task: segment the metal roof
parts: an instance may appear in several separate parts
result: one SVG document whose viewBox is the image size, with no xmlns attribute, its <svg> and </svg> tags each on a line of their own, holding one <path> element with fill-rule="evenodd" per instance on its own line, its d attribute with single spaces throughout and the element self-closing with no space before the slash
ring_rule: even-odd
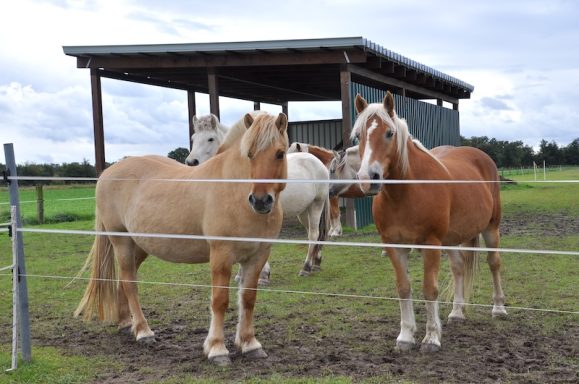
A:
<svg viewBox="0 0 579 384">
<path fill-rule="evenodd" d="M 252 91 L 256 96 L 268 89 L 262 101 L 275 100 L 326 100 L 334 98 L 338 89 L 316 80 L 316 75 L 329 81 L 330 74 L 340 70 L 336 64 L 351 64 L 362 68 L 357 75 L 372 78 L 377 83 L 385 76 L 393 80 L 389 83 L 405 88 L 407 83 L 411 96 L 419 98 L 449 97 L 453 100 L 468 98 L 474 89 L 472 85 L 385 48 L 363 37 L 342 37 L 336 38 L 176 44 L 82 46 L 64 46 L 63 50 L 66 55 L 77 57 L 77 67 L 82 68 L 95 68 L 104 70 L 104 76 L 119 78 L 125 77 L 126 80 L 200 91 L 206 90 L 201 67 L 206 71 L 207 67 L 220 68 L 219 75 L 224 78 L 223 96 L 246 98 Z M 294 78 L 287 73 L 283 79 L 270 80 L 284 71 L 303 72 Z M 271 91 L 276 89 L 280 94 L 275 96 Z M 259 74 L 255 73 L 255 67 L 259 67 Z M 319 86 L 319 96 L 314 86 Z"/>
</svg>

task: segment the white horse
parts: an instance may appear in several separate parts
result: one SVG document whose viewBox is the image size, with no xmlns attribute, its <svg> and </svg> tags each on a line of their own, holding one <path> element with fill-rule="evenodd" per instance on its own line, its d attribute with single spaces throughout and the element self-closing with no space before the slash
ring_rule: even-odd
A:
<svg viewBox="0 0 579 384">
<path fill-rule="evenodd" d="M 327 239 L 329 224 L 329 172 L 325 165 L 316 157 L 308 153 L 287 153 L 288 180 L 327 180 L 328 183 L 288 183 L 280 195 L 280 200 L 285 217 L 297 217 L 307 231 L 309 241 L 323 241 Z M 219 122 L 216 116 L 210 115 L 193 121 L 196 130 L 201 121 L 206 122 L 203 129 L 195 132 L 192 138 L 193 143 L 191 151 L 186 161 L 187 165 L 198 165 L 218 153 L 219 146 L 228 139 L 226 135 L 220 135 L 219 131 L 227 128 Z M 304 265 L 299 276 L 306 276 L 315 271 L 320 270 L 322 246 L 310 244 Z M 267 262 L 260 275 L 259 285 L 269 285 L 270 271 L 270 266 Z M 253 111 L 252 116 L 259 115 L 263 111 Z M 195 136 L 203 131 L 203 140 Z M 231 127 L 232 131 L 242 120 Z"/>
<path fill-rule="evenodd" d="M 194 128 L 194 132 L 191 138 L 191 151 L 185 161 L 186 165 L 194 166 L 199 165 L 215 155 L 220 145 L 223 141 L 228 131 L 228 127 L 220 123 L 218 118 L 213 113 L 202 117 L 193 116 L 192 120 Z"/>
</svg>

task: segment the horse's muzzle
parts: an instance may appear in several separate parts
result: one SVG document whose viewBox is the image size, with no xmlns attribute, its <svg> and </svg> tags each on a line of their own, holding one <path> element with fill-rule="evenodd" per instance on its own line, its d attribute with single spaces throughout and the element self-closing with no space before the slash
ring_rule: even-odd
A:
<svg viewBox="0 0 579 384">
<path fill-rule="evenodd" d="M 250 193 L 248 197 L 249 204 L 256 213 L 267 214 L 271 212 L 273 205 L 275 200 L 271 194 L 267 194 L 263 196 L 257 196 L 253 193 Z"/>
</svg>

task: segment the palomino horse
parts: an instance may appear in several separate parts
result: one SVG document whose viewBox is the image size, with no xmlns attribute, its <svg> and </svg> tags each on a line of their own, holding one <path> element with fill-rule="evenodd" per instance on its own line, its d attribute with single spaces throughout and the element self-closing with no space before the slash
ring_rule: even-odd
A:
<svg viewBox="0 0 579 384">
<path fill-rule="evenodd" d="M 96 231 L 102 231 L 263 238 L 277 238 L 281 229 L 283 214 L 278 196 L 286 185 L 277 181 L 249 183 L 201 182 L 183 182 L 183 179 L 285 179 L 287 175 L 287 118 L 283 113 L 276 117 L 265 113 L 254 118 L 247 114 L 239 132 L 230 138 L 228 145 L 220 154 L 198 167 L 192 168 L 160 156 L 129 157 L 111 166 L 102 173 L 96 188 Z M 239 297 L 239 320 L 235 340 L 243 355 L 249 358 L 263 358 L 267 356 L 254 334 L 253 317 L 259 273 L 270 255 L 271 243 L 216 240 L 197 240 L 132 236 L 98 235 L 84 267 L 91 266 L 91 279 L 75 314 L 91 320 L 95 316 L 104 321 L 115 322 L 121 330 L 130 327 L 138 342 L 154 342 L 154 334 L 143 315 L 137 294 L 137 270 L 148 254 L 152 254 L 164 260 L 179 263 L 210 263 L 212 287 L 210 328 L 204 344 L 204 351 L 210 361 L 222 365 L 230 363 L 229 353 L 224 343 L 224 317 L 229 301 L 229 283 L 233 263 L 240 263 L 242 272 Z M 115 264 L 118 264 L 120 281 L 117 281 Z"/>
<path fill-rule="evenodd" d="M 305 143 L 295 142 L 290 145 L 287 153 L 302 152 L 306 152 L 312 154 L 322 162 L 331 173 L 330 166 L 340 157 L 338 152 L 321 147 Z M 340 217 L 339 196 L 330 194 L 330 229 L 328 235 L 331 237 L 340 236 L 342 233 L 342 227 Z M 330 189 L 333 188 L 331 184 Z"/>
<path fill-rule="evenodd" d="M 366 193 L 375 194 L 372 210 L 374 221 L 384 243 L 411 244 L 434 246 L 475 245 L 481 232 L 487 247 L 497 248 L 499 244 L 499 225 L 501 217 L 500 195 L 496 165 L 486 154 L 476 148 L 443 146 L 429 151 L 410 136 L 406 122 L 398 117 L 394 109 L 394 98 L 388 91 L 382 103 L 369 104 L 358 94 L 354 106 L 359 113 L 351 135 L 360 139 L 361 166 L 358 174 L 361 189 Z M 426 334 L 422 342 L 421 350 L 427 352 L 439 351 L 441 344 L 441 325 L 438 306 L 438 277 L 441 249 L 423 249 L 424 271 L 423 291 L 427 310 Z M 401 330 L 396 343 L 399 350 L 403 351 L 411 349 L 415 343 L 414 335 L 416 327 L 408 269 L 408 256 L 410 249 L 400 248 L 386 248 L 395 270 L 401 311 Z M 466 263 L 473 260 L 474 252 L 448 251 L 455 282 L 455 293 L 453 309 L 448 320 L 463 320 L 464 292 L 473 276 L 465 268 Z M 493 317 L 506 315 L 503 292 L 500 281 L 500 254 L 496 251 L 488 251 L 488 261 L 493 278 Z M 381 184 L 376 182 L 384 179 L 403 180 L 466 180 L 474 183 L 400 184 Z"/>
<path fill-rule="evenodd" d="M 286 187 L 280 196 L 281 205 L 284 213 L 284 217 L 297 217 L 308 233 L 308 239 L 312 241 L 326 241 L 329 224 L 329 183 L 288 183 Z M 288 153 L 287 158 L 287 178 L 293 180 L 329 180 L 329 172 L 321 161 L 312 155 L 305 153 Z M 300 276 L 307 276 L 313 271 L 319 271 L 322 258 L 321 253 L 322 245 L 310 244 L 303 268 L 300 272 Z M 198 146 L 194 145 L 187 159 L 203 159 L 203 155 L 208 153 L 210 157 L 221 151 L 216 149 L 211 153 L 215 143 L 221 144 L 217 136 L 211 136 L 215 138 L 213 142 L 205 141 L 200 141 Z M 268 262 L 261 273 L 259 281 L 261 285 L 267 285 L 270 280 L 270 267 Z M 208 124 L 208 131 L 217 130 L 220 124 Z M 237 125 L 244 123 L 241 119 L 230 129 L 234 130 Z M 257 116 L 265 112 L 255 111 L 250 115 Z M 207 119 L 203 116 L 199 121 Z M 227 141 L 228 135 L 222 140 Z M 238 275 L 235 280 L 240 280 Z"/>
</svg>

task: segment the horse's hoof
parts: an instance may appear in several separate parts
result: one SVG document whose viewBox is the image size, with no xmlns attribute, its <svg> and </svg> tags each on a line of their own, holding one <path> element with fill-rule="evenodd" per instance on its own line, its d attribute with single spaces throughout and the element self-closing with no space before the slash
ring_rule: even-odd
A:
<svg viewBox="0 0 579 384">
<path fill-rule="evenodd" d="M 131 335 L 132 333 L 132 329 L 131 325 L 127 325 L 129 326 L 119 327 L 118 329 L 118 333 L 124 335 Z"/>
<path fill-rule="evenodd" d="M 438 345 L 431 343 L 425 343 L 421 345 L 420 351 L 423 353 L 434 353 L 439 351 L 441 347 Z"/>
<path fill-rule="evenodd" d="M 208 358 L 209 362 L 213 364 L 221 367 L 228 366 L 231 364 L 231 360 L 228 355 L 217 355 L 219 356 L 215 356 Z"/>
<path fill-rule="evenodd" d="M 268 357 L 267 353 L 261 348 L 257 348 L 259 349 L 254 349 L 250 351 L 243 353 L 243 357 L 252 360 L 264 359 Z"/>
<path fill-rule="evenodd" d="M 494 306 L 492 312 L 492 317 L 498 319 L 506 319 L 508 316 L 507 312 L 504 306 Z"/>
<path fill-rule="evenodd" d="M 411 351 L 414 348 L 415 344 L 410 342 L 397 342 L 396 345 L 395 351 L 399 353 L 403 353 Z"/>
<path fill-rule="evenodd" d="M 145 336 L 147 337 L 142 337 L 138 339 L 137 340 L 138 343 L 142 345 L 152 345 L 156 343 L 156 340 L 154 336 Z"/>
<path fill-rule="evenodd" d="M 299 273 L 299 276 L 302 277 L 306 277 L 310 275 L 312 273 L 310 272 L 305 270 L 301 270 Z"/>
<path fill-rule="evenodd" d="M 313 265 L 312 268 L 311 272 L 314 273 L 312 272 L 317 272 L 321 271 L 321 266 L 319 265 Z"/>
</svg>

